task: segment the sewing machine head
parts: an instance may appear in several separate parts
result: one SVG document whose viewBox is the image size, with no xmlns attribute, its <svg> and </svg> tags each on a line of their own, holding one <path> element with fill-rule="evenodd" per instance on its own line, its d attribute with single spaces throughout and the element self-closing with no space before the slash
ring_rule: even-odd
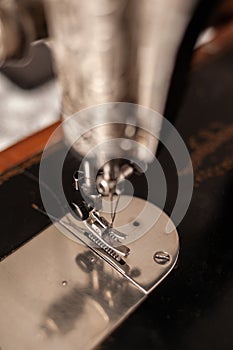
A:
<svg viewBox="0 0 233 350">
<path fill-rule="evenodd" d="M 163 119 L 159 113 L 163 113 L 175 59 L 179 45 L 196 4 L 198 0 L 171 0 L 163 1 L 151 0 L 141 1 L 113 0 L 97 1 L 73 0 L 56 1 L 52 0 L 31 2 L 26 0 L 18 2 L 12 0 L 3 4 L 0 15 L 2 19 L 0 34 L 3 40 L 0 52 L 0 60 L 10 62 L 24 56 L 30 43 L 47 36 L 47 42 L 52 50 L 57 74 L 61 89 L 61 107 L 63 135 L 68 148 L 72 148 L 78 157 L 82 159 L 80 167 L 74 173 L 74 197 L 70 204 L 74 213 L 91 229 L 98 226 L 100 236 L 106 240 L 106 232 L 119 240 L 123 237 L 118 233 L 114 236 L 113 227 L 119 200 L 124 191 L 124 182 L 134 173 L 140 174 L 146 171 L 147 167 L 154 159 L 160 137 L 160 131 Z M 110 208 L 111 218 L 108 222 L 100 213 L 103 207 L 103 201 L 108 201 Z M 9 41 L 13 32 L 17 34 Z M 70 174 L 70 187 L 72 180 L 72 174 Z M 167 12 L 168 5 L 170 16 Z M 175 24 L 176 30 L 172 30 Z M 47 23 L 47 34 L 45 29 Z"/>
<path fill-rule="evenodd" d="M 68 139 L 67 148 L 72 147 L 73 152 L 81 158 L 81 163 L 79 167 L 73 175 L 74 189 L 74 199 L 72 203 L 74 211 L 80 219 L 88 220 L 88 212 L 92 217 L 93 211 L 101 211 L 103 206 L 103 202 L 109 206 L 109 211 L 111 215 L 111 219 L 107 226 L 112 227 L 114 222 L 120 197 L 125 194 L 124 189 L 126 181 L 134 174 L 140 175 L 146 171 L 148 163 L 153 162 L 156 147 L 158 142 L 160 126 L 162 121 L 162 116 L 153 111 L 134 104 L 124 103 L 106 103 L 106 104 L 95 106 L 81 111 L 64 120 L 63 125 L 63 130 Z"/>
<path fill-rule="evenodd" d="M 62 87 L 62 114 L 65 122 L 63 128 L 66 141 L 85 161 L 82 168 L 85 185 L 81 186 L 84 191 L 84 195 L 88 193 L 95 197 L 107 196 L 111 199 L 119 193 L 119 184 L 135 171 L 144 172 L 156 153 L 162 120 L 160 116 L 156 118 L 151 117 L 151 111 L 137 107 L 141 105 L 154 110 L 154 114 L 163 113 L 170 80 L 177 50 L 187 24 L 197 1 L 193 0 L 157 1 L 153 0 L 139 1 L 100 1 L 90 2 L 80 0 L 78 1 L 46 1 L 46 7 L 49 29 L 53 40 L 52 47 L 59 81 Z M 90 194 L 93 190 L 93 180 L 96 184 L 94 193 Z M 172 16 L 167 15 L 167 5 Z M 98 108 L 89 108 L 96 105 L 102 106 Z M 131 102 L 132 106 L 121 102 Z M 177 28 L 173 30 L 174 23 Z M 77 112 L 82 110 L 81 115 Z"/>
</svg>

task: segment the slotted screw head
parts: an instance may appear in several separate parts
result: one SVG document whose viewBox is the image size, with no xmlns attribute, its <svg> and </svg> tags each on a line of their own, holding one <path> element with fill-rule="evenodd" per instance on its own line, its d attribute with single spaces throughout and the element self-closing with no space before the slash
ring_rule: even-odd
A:
<svg viewBox="0 0 233 350">
<path fill-rule="evenodd" d="M 168 253 L 161 251 L 159 251 L 155 253 L 153 258 L 155 262 L 161 265 L 163 265 L 167 264 L 170 260 L 170 255 Z"/>
</svg>

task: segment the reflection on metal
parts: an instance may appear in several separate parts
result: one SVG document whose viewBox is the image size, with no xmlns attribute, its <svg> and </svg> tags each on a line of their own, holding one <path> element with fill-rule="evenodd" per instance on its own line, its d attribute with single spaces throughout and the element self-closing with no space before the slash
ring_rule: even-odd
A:
<svg viewBox="0 0 233 350">
<path fill-rule="evenodd" d="M 129 250 L 128 256 L 124 258 L 124 264 L 114 259 L 102 249 L 99 249 L 98 245 L 90 241 L 84 221 L 78 221 L 70 214 L 68 214 L 60 220 L 59 225 L 63 233 L 77 242 L 81 242 L 89 246 L 92 250 L 106 261 L 120 273 L 124 275 L 130 282 L 134 284 L 145 293 L 148 293 L 165 277 L 175 264 L 177 258 L 179 245 L 177 232 L 175 228 L 170 234 L 165 233 L 165 229 L 169 219 L 163 211 L 154 205 L 139 198 L 122 195 L 121 198 L 115 224 L 115 229 L 126 236 L 124 243 Z M 158 251 L 161 255 L 164 251 L 169 257 L 169 261 L 166 260 L 166 266 L 158 266 L 163 264 L 155 264 L 155 255 Z M 103 207 L 102 214 L 108 219 L 112 213 L 107 212 L 108 206 L 108 202 L 103 202 Z M 132 270 L 139 269 L 142 273 L 132 279 Z"/>
<path fill-rule="evenodd" d="M 130 253 L 125 259 L 129 269 L 125 270 L 97 247 L 89 243 L 90 247 L 80 243 L 77 232 L 83 232 L 68 223 L 68 217 L 64 217 L 59 225 L 72 240 L 59 232 L 58 228 L 52 225 L 20 249 L 8 257 L 0 263 L 1 294 L 0 315 L 0 347 L 5 350 L 17 349 L 50 350 L 64 350 L 91 349 L 99 343 L 142 302 L 148 293 L 165 277 L 175 264 L 178 252 L 178 238 L 176 230 L 169 234 L 164 233 L 168 218 L 162 211 L 156 223 L 142 237 L 137 231 L 144 227 L 145 222 L 139 217 L 138 221 L 139 225 L 135 226 L 135 215 L 138 216 L 137 210 L 145 201 L 134 198 L 129 208 L 118 213 L 116 223 L 120 228 L 122 220 L 130 225 L 125 227 L 125 233 L 130 235 L 129 231 L 138 234 L 138 239 L 129 238 L 127 245 L 130 249 Z M 156 264 L 154 260 L 154 253 L 161 251 L 166 251 L 171 259 L 164 265 Z M 150 209 L 154 209 L 155 216 L 159 209 L 150 203 Z M 83 235 L 82 242 L 87 238 Z"/>
<path fill-rule="evenodd" d="M 68 239 L 63 235 L 52 225 L 29 243 L 0 263 L 1 292 L 0 319 L 0 331 L 1 347 L 6 350 L 14 349 L 57 350 L 90 349 L 96 345 L 144 299 L 145 294 L 139 290 L 101 258 L 82 245 L 77 244 Z M 63 281 L 67 282 L 65 287 Z"/>
</svg>

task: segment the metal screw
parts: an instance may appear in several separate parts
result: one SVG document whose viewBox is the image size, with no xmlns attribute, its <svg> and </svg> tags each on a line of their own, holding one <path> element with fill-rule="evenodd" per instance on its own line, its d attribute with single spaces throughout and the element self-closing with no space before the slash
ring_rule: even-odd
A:
<svg viewBox="0 0 233 350">
<path fill-rule="evenodd" d="M 163 265 L 167 264 L 170 260 L 170 255 L 168 253 L 161 251 L 159 251 L 155 253 L 153 258 L 155 262 L 161 265 Z"/>
</svg>

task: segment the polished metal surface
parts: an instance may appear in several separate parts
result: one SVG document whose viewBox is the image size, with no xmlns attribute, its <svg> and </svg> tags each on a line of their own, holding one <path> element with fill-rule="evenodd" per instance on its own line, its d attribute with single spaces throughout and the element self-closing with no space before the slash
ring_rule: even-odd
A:
<svg viewBox="0 0 233 350">
<path fill-rule="evenodd" d="M 176 260 L 178 252 L 178 239 L 176 230 L 168 235 L 164 230 L 168 217 L 162 212 L 156 224 L 143 236 L 136 238 L 145 227 L 146 223 L 141 220 L 139 225 L 132 224 L 128 227 L 129 239 L 128 244 L 133 253 L 126 258 L 129 269 L 125 274 L 108 260 L 103 252 L 94 246 L 88 247 L 81 243 L 76 237 L 74 242 L 65 236 L 53 225 L 48 228 L 21 248 L 0 263 L 1 294 L 0 313 L 0 347 L 5 350 L 24 349 L 64 350 L 91 349 L 99 343 L 143 301 L 147 294 L 152 289 L 163 279 L 173 266 Z M 121 211 L 117 217 L 117 226 L 122 227 L 121 222 L 131 222 L 146 203 L 139 199 L 134 199 L 127 209 Z M 165 265 L 156 264 L 153 257 L 157 250 L 166 250 L 172 259 Z M 153 210 L 155 218 L 159 211 L 157 207 L 151 204 L 148 210 Z M 69 237 L 73 236 L 74 228 L 65 232 Z M 65 222 L 68 217 L 64 217 L 61 221 Z"/>
<path fill-rule="evenodd" d="M 198 0 L 106 0 L 102 1 L 68 0 L 64 1 L 46 0 L 45 4 L 48 21 L 48 25 L 53 45 L 54 60 L 56 65 L 59 80 L 62 87 L 62 97 L 63 117 L 66 119 L 85 108 L 101 104 L 119 102 L 129 102 L 150 108 L 162 114 L 164 110 L 168 90 L 177 52 L 185 31 Z M 111 114 L 115 112 L 106 109 L 102 114 L 104 125 L 93 128 L 93 120 L 99 119 L 99 115 L 94 115 L 89 120 L 89 135 L 84 135 L 84 140 L 79 141 L 77 136 L 74 144 L 74 137 L 80 127 L 80 120 L 73 118 L 70 122 L 70 128 L 63 127 L 67 142 L 83 157 L 101 141 L 117 138 L 125 138 L 127 133 L 126 119 L 117 114 L 118 125 L 110 124 Z M 146 146 L 153 155 L 157 151 L 158 140 L 145 131 L 147 123 L 143 124 L 144 117 L 136 114 L 133 121 L 141 119 L 142 129 L 126 137 L 137 141 L 139 145 Z M 149 161 L 142 151 L 144 147 L 139 147 L 136 157 L 139 161 Z M 149 127 L 152 133 L 161 128 L 161 120 L 157 120 L 154 126 L 150 122 Z M 105 162 L 99 153 L 97 161 L 99 168 L 104 166 Z M 122 149 L 118 148 L 118 154 L 110 159 L 123 158 Z M 106 188 L 111 188 L 109 179 Z"/>
<path fill-rule="evenodd" d="M 81 221 L 77 221 L 71 214 L 68 214 L 60 220 L 59 224 L 62 231 L 66 236 L 77 242 L 81 241 L 92 249 L 100 256 L 115 268 L 118 272 L 122 274 L 127 278 L 141 290 L 148 293 L 168 274 L 175 264 L 177 259 L 179 248 L 179 240 L 177 232 L 174 225 L 172 231 L 168 234 L 166 230 L 168 223 L 172 224 L 168 216 L 160 209 L 156 206 L 139 198 L 122 195 L 119 204 L 114 227 L 116 230 L 125 234 L 124 244 L 129 250 L 128 255 L 123 258 L 123 264 L 118 262 L 102 249 L 98 249 L 98 246 L 85 234 L 86 228 L 85 224 Z M 162 251 L 169 255 L 169 261 L 165 264 L 155 264 L 154 257 L 155 253 Z M 102 213 L 106 218 L 110 218 L 109 205 L 108 201 L 103 201 L 103 209 Z M 135 270 L 139 271 L 135 277 L 134 274 Z"/>
<path fill-rule="evenodd" d="M 8 350 L 18 349 L 49 350 L 65 350 L 90 349 L 95 346 L 110 332 L 144 299 L 145 295 L 101 258 L 82 245 L 72 242 L 63 235 L 52 225 L 37 237 L 0 263 L 1 294 L 0 313 L 0 343 L 1 349 Z"/>
<path fill-rule="evenodd" d="M 53 41 L 53 49 L 59 78 L 63 88 L 63 101 L 64 115 L 69 116 L 83 108 L 101 103 L 121 101 L 134 102 L 154 109 L 163 114 L 164 105 L 176 54 L 181 40 L 197 0 L 111 0 L 97 1 L 73 0 L 44 0 L 47 13 L 49 30 Z"/>
</svg>

